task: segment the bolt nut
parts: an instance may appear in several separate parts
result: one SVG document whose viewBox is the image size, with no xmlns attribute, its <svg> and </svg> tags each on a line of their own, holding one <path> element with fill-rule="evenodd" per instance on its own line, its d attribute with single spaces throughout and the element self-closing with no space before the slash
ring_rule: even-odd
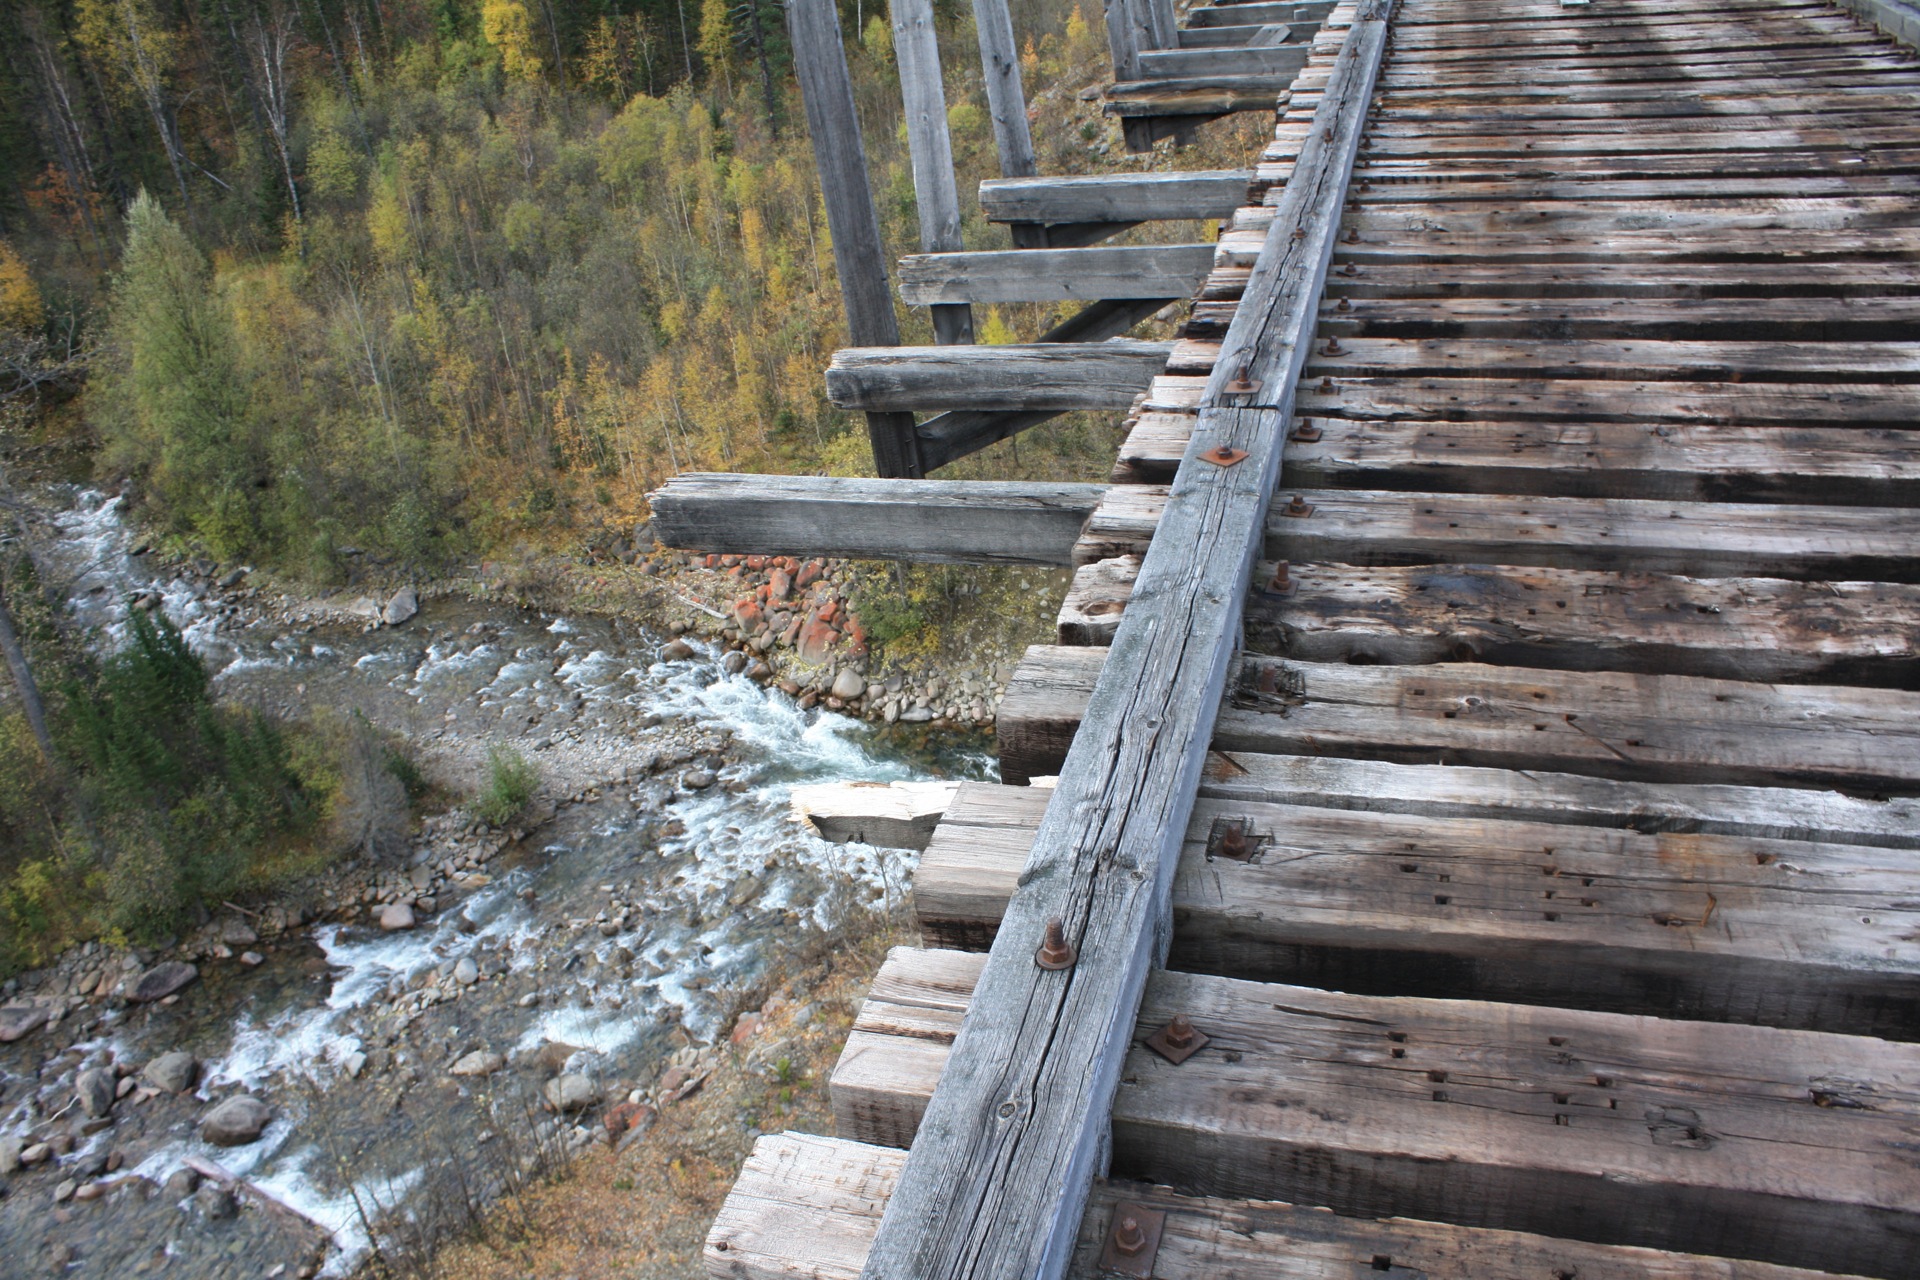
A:
<svg viewBox="0 0 1920 1280">
<path fill-rule="evenodd" d="M 1072 967 L 1077 962 L 1077 951 L 1065 938 L 1062 920 L 1056 917 L 1048 921 L 1043 942 L 1036 952 L 1035 959 L 1039 967 L 1050 970 L 1064 970 Z"/>
</svg>

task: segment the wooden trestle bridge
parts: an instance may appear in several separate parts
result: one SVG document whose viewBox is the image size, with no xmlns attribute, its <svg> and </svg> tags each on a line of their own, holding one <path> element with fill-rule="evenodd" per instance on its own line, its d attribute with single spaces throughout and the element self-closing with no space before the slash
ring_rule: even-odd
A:
<svg viewBox="0 0 1920 1280">
<path fill-rule="evenodd" d="M 963 785 L 922 857 L 915 897 L 927 948 L 896 950 L 878 976 L 831 1082 L 839 1135 L 762 1137 L 711 1233 L 711 1275 L 936 1280 L 1120 1276 L 1577 1280 L 1920 1276 L 1920 83 L 1915 12 L 1899 0 L 1341 0 L 1336 5 L 1212 4 L 1171 33 L 1114 0 L 1116 89 L 1141 146 L 1251 101 L 1280 102 L 1275 140 L 1252 172 L 1077 178 L 1016 174 L 981 191 L 1021 249 L 919 255 L 897 272 L 907 302 L 940 307 L 946 345 L 842 350 L 826 374 L 835 403 L 867 412 L 905 477 L 1068 408 L 1132 411 L 1110 486 L 683 476 L 655 498 L 667 540 L 713 550 L 1078 565 L 1056 645 L 1031 650 L 999 713 L 1004 786 Z M 961 310 L 978 301 L 1086 298 L 1081 327 L 1027 346 L 968 346 Z M 1138 221 L 1223 217 L 1218 244 L 1112 248 L 1099 241 Z M 1117 337 L 1150 310 L 1190 295 L 1191 316 L 1173 344 Z"/>
</svg>

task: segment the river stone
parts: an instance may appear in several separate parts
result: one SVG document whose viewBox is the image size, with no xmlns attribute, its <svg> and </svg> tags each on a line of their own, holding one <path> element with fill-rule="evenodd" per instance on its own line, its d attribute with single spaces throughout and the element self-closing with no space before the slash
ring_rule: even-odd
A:
<svg viewBox="0 0 1920 1280">
<path fill-rule="evenodd" d="M 220 941 L 228 946 L 243 948 L 252 946 L 259 941 L 257 933 L 242 921 L 229 919 L 222 924 L 220 931 Z"/>
<path fill-rule="evenodd" d="M 462 986 L 473 986 L 479 979 L 479 972 L 476 962 L 470 957 L 462 957 L 455 965 L 453 975 L 456 982 Z"/>
<path fill-rule="evenodd" d="M 416 926 L 416 918 L 412 905 L 404 901 L 388 904 L 380 912 L 378 918 L 379 927 L 384 931 L 392 932 L 410 930 Z"/>
<path fill-rule="evenodd" d="M 44 1006 L 15 1006 L 0 1009 L 0 1043 L 9 1043 L 19 1040 L 45 1023 L 50 1013 Z"/>
<path fill-rule="evenodd" d="M 179 961 L 170 961 L 155 966 L 139 978 L 129 996 L 136 1002 L 151 1003 L 176 993 L 195 981 L 199 975 L 195 965 Z"/>
<path fill-rule="evenodd" d="M 503 1068 L 506 1063 L 505 1057 L 498 1053 L 482 1050 L 475 1050 L 463 1056 L 454 1062 L 450 1068 L 450 1074 L 456 1076 L 487 1076 Z"/>
<path fill-rule="evenodd" d="M 56 1188 L 53 1195 L 55 1203 L 64 1203 L 72 1199 L 78 1188 L 75 1179 L 65 1179 Z"/>
<path fill-rule="evenodd" d="M 182 1167 L 169 1174 L 163 1185 L 163 1193 L 168 1197 L 177 1201 L 193 1194 L 200 1182 L 200 1176 L 194 1169 Z"/>
<path fill-rule="evenodd" d="M 16 1135 L 0 1136 L 0 1174 L 14 1174 L 22 1168 L 21 1155 L 24 1145 L 22 1139 Z"/>
<path fill-rule="evenodd" d="M 830 688 L 831 695 L 846 700 L 851 700 L 862 696 L 867 688 L 864 678 L 850 668 L 843 668 L 836 676 Z"/>
<path fill-rule="evenodd" d="M 169 1093 L 181 1093 L 192 1087 L 196 1080 L 198 1064 L 193 1055 L 185 1051 L 176 1050 L 162 1054 L 147 1064 L 142 1073 L 145 1079 L 155 1087 Z"/>
<path fill-rule="evenodd" d="M 257 1140 L 271 1119 L 272 1113 L 264 1103 L 248 1095 L 242 1094 L 230 1098 L 214 1107 L 201 1121 L 201 1134 L 206 1141 L 219 1146 L 241 1146 Z"/>
<path fill-rule="evenodd" d="M 382 616 L 383 621 L 390 626 L 397 626 L 405 623 L 417 614 L 419 607 L 417 594 L 412 587 L 403 587 L 390 598 L 385 607 Z"/>
<path fill-rule="evenodd" d="M 53 1154 L 51 1144 L 46 1142 L 39 1142 L 24 1147 L 21 1151 L 19 1157 L 19 1162 L 22 1167 L 34 1167 L 48 1160 Z"/>
<path fill-rule="evenodd" d="M 682 783 L 688 790 L 703 790 L 713 785 L 716 779 L 712 772 L 705 770 L 692 770 L 683 776 Z"/>
<path fill-rule="evenodd" d="M 664 647 L 662 651 L 662 659 L 671 661 L 687 659 L 693 657 L 694 649 L 684 641 L 676 639 Z"/>
<path fill-rule="evenodd" d="M 552 1107 L 563 1114 L 585 1109 L 599 1100 L 598 1088 L 585 1076 L 571 1073 L 559 1076 L 547 1083 L 544 1094 Z"/>
<path fill-rule="evenodd" d="M 230 1189 L 208 1182 L 199 1188 L 193 1195 L 195 1210 L 205 1219 L 222 1220 L 234 1217 L 237 1211 L 237 1200 Z"/>
<path fill-rule="evenodd" d="M 115 1100 L 115 1082 L 111 1071 L 95 1067 L 81 1072 L 76 1079 L 75 1096 L 83 1111 L 90 1117 L 99 1118 L 109 1115 Z"/>
</svg>

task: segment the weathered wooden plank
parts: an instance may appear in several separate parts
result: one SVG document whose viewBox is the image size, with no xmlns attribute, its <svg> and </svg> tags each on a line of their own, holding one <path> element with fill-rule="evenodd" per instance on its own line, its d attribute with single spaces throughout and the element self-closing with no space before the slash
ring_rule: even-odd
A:
<svg viewBox="0 0 1920 1280">
<path fill-rule="evenodd" d="M 1896 341 L 1850 341 L 1843 344 L 1722 340 L 1671 340 L 1624 338 L 1610 341 L 1567 339 L 1547 341 L 1433 338 L 1355 338 L 1316 346 L 1306 376 L 1412 377 L 1453 375 L 1492 378 L 1546 378 L 1617 379 L 1638 382 L 1743 381 L 1821 383 L 1911 382 L 1920 377 L 1920 344 Z"/>
<path fill-rule="evenodd" d="M 1248 201 L 1250 170 L 1213 170 L 991 180 L 980 182 L 980 202 L 988 220 L 997 222 L 1061 224 L 1226 218 Z"/>
<path fill-rule="evenodd" d="M 905 257 L 900 262 L 900 295 L 909 304 L 1119 299 L 1124 298 L 1185 298 L 1196 290 L 1213 266 L 1214 245 L 1191 244 L 927 254 Z"/>
<path fill-rule="evenodd" d="M 935 407 L 994 410 L 1126 408 L 1165 366 L 1172 344 L 1117 339 L 1096 343 L 1038 343 L 964 347 L 894 347 L 844 348 L 836 351 L 826 374 L 828 397 L 838 408 L 904 410 Z"/>
<path fill-rule="evenodd" d="M 1214 116 L 1242 111 L 1272 111 L 1279 94 L 1288 90 L 1292 72 L 1272 75 L 1223 75 L 1119 81 L 1106 87 L 1102 111 L 1109 116 L 1130 117 L 1157 116 Z"/>
<path fill-rule="evenodd" d="M 1920 1217 L 1920 1181 L 1912 1175 L 1911 1129 L 1920 1113 L 1920 1047 L 1862 1037 L 1491 1003 L 1371 997 L 1157 970 L 1149 982 L 1112 1116 L 1113 1175 L 1208 1187 L 1221 1195 L 1286 1197 L 1356 1216 L 1408 1213 L 1505 1230 L 1552 1230 L 1566 1236 L 1896 1276 L 1907 1266 Z M 880 1143 L 910 1132 L 942 1069 L 940 1043 L 983 992 L 964 989 L 981 958 L 966 953 L 895 951 L 858 1019 L 833 1083 L 840 1132 Z M 1213 1041 L 1177 1067 L 1143 1042 L 1181 1012 Z"/>
<path fill-rule="evenodd" d="M 1789 341 L 1850 344 L 1827 352 L 1831 364 L 1847 366 L 1856 344 L 1876 345 L 1920 338 L 1920 296 L 1770 298 L 1762 308 L 1748 299 L 1574 297 L 1399 299 L 1390 300 L 1341 298 L 1322 309 L 1321 333 L 1346 338 L 1598 341 L 1613 339 L 1701 342 Z M 1185 332 L 1194 338 L 1224 331 L 1227 318 L 1214 319 L 1197 312 Z"/>
<path fill-rule="evenodd" d="M 1287 24 L 1268 24 L 1264 25 L 1207 25 L 1185 27 L 1178 32 L 1179 48 L 1208 48 L 1245 47 L 1257 41 L 1266 44 L 1279 44 L 1287 42 L 1294 34 Z"/>
<path fill-rule="evenodd" d="M 1367 241 L 1374 239 L 1425 239 L 1436 242 L 1470 236 L 1531 231 L 1536 237 L 1577 234 L 1590 240 L 1616 231 L 1639 232 L 1656 225 L 1665 236 L 1734 236 L 1743 231 L 1861 231 L 1885 228 L 1912 231 L 1916 221 L 1911 200 L 1903 195 L 1750 199 L 1677 198 L 1664 200 L 1555 200 L 1538 208 L 1522 208 L 1499 200 L 1426 203 L 1363 204 L 1347 216 L 1346 225 Z M 1238 224 L 1258 230 L 1258 218 L 1251 210 Z M 1883 241 L 1870 251 L 1885 254 L 1892 246 Z M 1630 136 L 1624 144 L 1632 148 L 1646 139 Z M 1730 244 L 1699 247 L 1726 253 Z M 1748 246 L 1764 243 L 1765 237 L 1748 238 Z"/>
<path fill-rule="evenodd" d="M 864 149 L 833 0 L 797 0 L 786 7 L 789 36 L 828 218 L 835 263 L 852 342 L 864 346 L 893 346 L 899 343 L 898 325 L 886 276 L 886 254 L 868 180 Z M 876 472 L 885 477 L 917 477 L 924 474 L 911 415 L 882 412 L 867 417 Z"/>
<path fill-rule="evenodd" d="M 1920 870 L 1904 852 L 1843 845 L 1691 834 L 1643 834 L 1524 822 L 1385 814 L 1207 799 L 1195 806 L 1171 897 L 1175 926 L 1167 966 L 1189 972 L 1325 987 L 1357 994 L 1488 1000 L 1920 1040 Z M 992 938 L 1044 813 L 1044 791 L 974 784 L 949 807 L 915 871 L 915 914 L 928 946 L 983 949 Z M 1252 860 L 1216 856 L 1216 831 L 1240 823 Z"/>
<path fill-rule="evenodd" d="M 1233 76 L 1290 77 L 1306 64 L 1308 51 L 1304 45 L 1272 45 L 1268 46 L 1229 48 L 1186 48 L 1143 51 L 1139 57 L 1139 74 L 1142 79 L 1171 79 Z"/>
<path fill-rule="evenodd" d="M 1685 676 L 1539 670 L 1462 662 L 1410 667 L 1310 663 L 1246 655 L 1236 670 L 1230 695 L 1214 727 L 1213 744 L 1219 751 L 1270 754 L 1341 755 L 1388 761 L 1549 770 L 1634 781 L 1849 788 L 1903 795 L 1920 794 L 1920 693 L 1876 688 L 1763 684 Z M 1051 772 L 1071 743 L 1106 654 L 1095 647 L 1031 646 L 1008 686 L 996 718 L 1003 777 L 1015 782 Z"/>
<path fill-rule="evenodd" d="M 655 535 L 664 545 L 733 554 L 780 554 L 880 559 L 925 563 L 1067 564 L 1080 529 L 1105 486 L 1046 482 L 933 481 L 902 482 L 839 477 L 690 473 L 674 477 L 650 496 Z"/>
<path fill-rule="evenodd" d="M 1315 417 L 1341 417 L 1366 421 L 1513 421 L 1555 419 L 1579 422 L 1683 423 L 1789 427 L 1822 424 L 1908 429 L 1920 418 L 1920 395 L 1911 384 L 1662 382 L 1646 383 L 1576 379 L 1363 377 L 1329 373 L 1301 387 L 1300 412 Z"/>
<path fill-rule="evenodd" d="M 1695 576 L 1910 581 L 1920 577 L 1920 509 L 1744 503 L 1688 503 L 1647 500 L 1350 490 L 1301 490 L 1276 497 L 1267 526 L 1265 547 L 1268 558 L 1370 565 L 1431 563 L 1533 565 L 1681 573 Z M 1144 553 L 1152 541 L 1166 490 L 1157 485 L 1125 485 L 1110 487 L 1090 517 L 1074 554 L 1075 564 Z"/>
<path fill-rule="evenodd" d="M 1271 590 L 1275 564 L 1258 565 L 1244 625 L 1251 651 L 1316 662 L 1415 664 L 1475 660 L 1538 668 L 1699 675 L 1738 680 L 1793 682 L 1817 680 L 1859 685 L 1920 689 L 1920 586 L 1874 582 L 1804 582 L 1477 565 L 1370 567 L 1333 563 L 1289 564 L 1285 592 Z M 1107 645 L 1130 596 L 1138 560 L 1126 557 L 1079 567 L 1060 610 L 1057 635 L 1060 644 Z"/>
<path fill-rule="evenodd" d="M 1476 1280 L 1535 1280 L 1541 1276 L 1576 1275 L 1583 1280 L 1816 1280 L 1825 1274 L 1742 1261 L 1603 1245 L 1403 1219 L 1359 1220 L 1312 1207 L 1188 1197 L 1158 1186 L 1096 1180 L 1068 1275 L 1083 1280 L 1108 1274 L 1098 1260 L 1119 1204 L 1140 1205 L 1167 1214 L 1153 1273 L 1165 1280 L 1327 1280 L 1365 1267 L 1397 1274 L 1472 1277 Z M 705 1267 L 712 1280 L 851 1280 L 858 1275 L 905 1156 L 897 1149 L 789 1131 L 758 1138 L 706 1241 Z"/>
<path fill-rule="evenodd" d="M 1474 423 L 1370 422 L 1318 417 L 1309 421 L 1320 438 L 1291 442 L 1285 480 L 1309 489 L 1329 487 L 1635 498 L 1672 501 L 1723 501 L 1895 507 L 1920 505 L 1920 432 L 1845 428 L 1742 427 L 1725 425 L 1540 422 Z M 1170 420 L 1159 453 L 1173 443 Z"/>
<path fill-rule="evenodd" d="M 1632 261 L 1458 263 L 1442 274 L 1427 266 L 1395 261 L 1357 265 L 1350 275 L 1344 267 L 1329 278 L 1328 296 L 1359 301 L 1389 298 L 1408 300 L 1505 298 L 1526 300 L 1665 299 L 1844 299 L 1873 305 L 1883 298 L 1920 296 L 1920 270 L 1907 263 L 1836 259 L 1815 263 L 1786 261 L 1645 263 Z M 1245 281 L 1244 269 L 1216 270 L 1202 297 L 1237 296 Z"/>
<path fill-rule="evenodd" d="M 1705 229 L 1649 230 L 1616 223 L 1599 234 L 1528 233 L 1524 228 L 1494 233 L 1458 233 L 1428 227 L 1418 234 L 1378 234 L 1342 244 L 1342 258 L 1363 272 L 1373 266 L 1417 262 L 1464 262 L 1475 265 L 1631 261 L 1655 268 L 1682 263 L 1737 262 L 1763 255 L 1781 263 L 1823 263 L 1834 258 L 1897 260 L 1920 249 L 1920 229 L 1888 225 L 1865 231 L 1807 226 L 1705 224 Z M 1222 234 L 1223 259 L 1231 257 L 1234 246 L 1247 237 L 1236 231 Z M 1791 230 L 1791 237 L 1760 233 Z M 1772 215 L 1758 215 L 1764 222 L 1774 222 Z"/>
<path fill-rule="evenodd" d="M 1920 801 L 1910 797 L 1845 795 L 1831 791 L 1696 784 L 1627 782 L 1543 770 L 1527 771 L 1457 766 L 1410 765 L 1364 760 L 1233 752 L 1213 754 L 1202 780 L 1203 797 L 1445 817 L 1490 817 L 1651 832 L 1695 832 L 1909 849 L 1920 848 Z"/>
<path fill-rule="evenodd" d="M 1367 0 L 1345 40 L 1316 131 L 1282 199 L 1268 253 L 1255 268 L 1246 322 L 1227 337 L 1228 350 L 1267 391 L 1273 409 L 1224 409 L 1226 376 L 1218 373 L 1189 459 L 1175 480 L 1159 546 L 1146 555 L 1137 590 L 1161 611 L 1133 610 L 1114 641 L 1115 674 L 1095 688 L 1082 745 L 1065 760 L 1021 893 L 1012 903 L 979 987 L 982 1008 L 1008 1011 L 966 1022 L 862 1274 L 871 1280 L 1056 1279 L 1064 1273 L 1102 1147 L 1106 1113 L 1119 1077 L 1128 1028 L 1161 934 L 1172 873 L 1238 626 L 1239 598 L 1280 461 L 1281 438 L 1336 232 L 1336 219 L 1385 44 L 1388 6 Z M 1036 966 L 1033 953 L 1050 919 L 1059 919 L 1079 958 L 1071 970 Z M 1242 452 L 1240 464 L 1224 469 L 1196 456 L 1217 448 Z"/>
</svg>

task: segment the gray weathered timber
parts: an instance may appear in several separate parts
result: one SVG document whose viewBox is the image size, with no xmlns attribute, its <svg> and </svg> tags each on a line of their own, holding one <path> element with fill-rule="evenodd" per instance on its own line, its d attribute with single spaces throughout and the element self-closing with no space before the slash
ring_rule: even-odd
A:
<svg viewBox="0 0 1920 1280">
<path fill-rule="evenodd" d="M 978 192 L 987 219 L 998 222 L 1060 224 L 1225 218 L 1249 200 L 1251 170 L 1202 171 L 1117 174 L 982 181 Z"/>
<path fill-rule="evenodd" d="M 1307 51 L 1304 45 L 1279 45 L 1257 47 L 1144 50 L 1139 59 L 1142 77 L 1172 79 L 1235 75 L 1290 77 L 1306 63 Z"/>
<path fill-rule="evenodd" d="M 1097 343 L 1044 343 L 957 347 L 854 347 L 837 350 L 825 375 L 829 398 L 838 408 L 908 411 L 925 408 L 1001 410 L 1125 409 L 1163 368 L 1172 349 L 1171 343 L 1113 340 Z"/>
<path fill-rule="evenodd" d="M 1310 4 L 1245 3 L 1241 4 L 1198 6 L 1188 12 L 1187 21 L 1190 26 L 1198 28 L 1221 26 L 1315 23 L 1322 21 L 1334 6 L 1331 2 Z"/>
<path fill-rule="evenodd" d="M 928 472 L 1057 416 L 1060 411 L 1048 410 L 1002 412 L 954 410 L 931 417 L 918 428 L 920 456 Z M 1174 299 L 1107 299 L 1090 304 L 1041 335 L 1040 342 L 1097 343 L 1124 333 Z"/>
<path fill-rule="evenodd" d="M 985 86 L 1002 177 L 1026 177 L 1039 172 L 1030 133 L 1017 44 L 1006 0 L 972 0 Z"/>
<path fill-rule="evenodd" d="M 1280 74 L 1192 76 L 1119 82 L 1107 87 L 1103 114 L 1121 117 L 1188 117 L 1209 118 L 1238 111 L 1271 111 L 1279 94 L 1287 90 L 1294 72 Z"/>
<path fill-rule="evenodd" d="M 1565 771 L 1626 780 L 1833 787 L 1902 795 L 1920 794 L 1920 692 L 1824 685 L 1772 685 L 1686 676 L 1547 671 L 1464 662 L 1409 667 L 1300 662 L 1249 655 L 1242 660 L 1214 730 L 1214 747 L 1225 752 L 1342 755 L 1397 761 Z M 1049 773 L 1083 717 L 1106 655 L 1089 647 L 1031 646 L 996 715 L 1004 776 L 1016 779 Z"/>
<path fill-rule="evenodd" d="M 1292 34 L 1289 26 L 1282 24 L 1188 27 L 1179 31 L 1179 47 L 1185 49 L 1246 47 L 1254 44 L 1273 45 L 1285 43 Z"/>
<path fill-rule="evenodd" d="M 899 343 L 899 331 L 886 274 L 887 255 L 869 185 L 864 149 L 833 0 L 791 0 L 785 7 L 793 56 L 824 196 L 835 260 L 852 342 L 865 346 L 891 346 Z M 924 474 L 910 414 L 884 412 L 869 415 L 868 426 L 876 469 L 883 477 L 916 477 Z"/>
<path fill-rule="evenodd" d="M 1880 29 L 1909 47 L 1920 46 L 1920 9 L 1902 0 L 1834 0 L 1843 8 L 1873 23 Z"/>
<path fill-rule="evenodd" d="M 1203 776 L 1202 795 L 1219 798 L 1449 817 L 1507 818 L 1639 831 L 1722 834 L 1920 850 L 1920 798 L 1857 796 L 1813 789 L 1629 782 L 1541 770 L 1521 771 L 1461 766 L 1406 765 L 1393 762 L 1237 752 L 1215 752 Z"/>
<path fill-rule="evenodd" d="M 1912 508 L 1694 502 L 1356 490 L 1315 490 L 1302 487 L 1277 495 L 1267 527 L 1266 553 L 1273 559 L 1376 565 L 1423 563 L 1492 563 L 1625 571 L 1642 570 L 1705 576 L 1906 581 L 1920 576 L 1920 512 Z M 1146 550 L 1166 491 L 1154 485 L 1122 485 L 1111 489 L 1089 523 L 1075 562 L 1085 563 Z M 1287 516 L 1297 497 L 1308 511 L 1302 517 Z"/>
<path fill-rule="evenodd" d="M 1608 831 L 1531 822 L 1371 813 L 1204 798 L 1196 806 L 1172 892 L 1174 935 L 1167 965 L 1184 971 L 1319 986 L 1360 994 L 1490 1000 L 1920 1040 L 1920 1035 L 1920 895 L 1920 869 L 1905 851 L 1747 837 Z M 981 950 L 991 941 L 1044 812 L 1045 790 L 973 783 L 953 797 L 914 873 L 915 914 L 927 945 Z M 1208 843 L 1216 822 L 1245 822 L 1255 853 L 1251 862 L 1211 856 Z"/>
<path fill-rule="evenodd" d="M 900 260 L 900 290 L 903 300 L 914 305 L 963 303 L 1189 297 L 1206 278 L 1212 266 L 1214 250 L 1212 244 L 1192 244 L 925 254 Z"/>
<path fill-rule="evenodd" d="M 1115 639 L 1110 674 L 1098 681 L 1083 731 L 1069 754 L 1025 874 L 980 982 L 981 1017 L 966 1022 L 862 1273 L 870 1280 L 1059 1280 L 1069 1263 L 1147 971 L 1164 950 L 1170 884 L 1239 628 L 1240 605 L 1279 465 L 1295 385 L 1306 353 L 1366 110 L 1383 56 L 1390 7 L 1368 0 L 1347 38 L 1248 289 L 1244 326 L 1237 322 L 1225 348 L 1266 387 L 1263 408 L 1231 408 L 1215 386 L 1173 486 L 1161 536 L 1143 562 L 1136 593 L 1145 606 L 1128 612 Z M 1071 970 L 1037 968 L 1032 954 L 1050 918 L 1061 919 L 1080 957 Z M 1246 451 L 1240 464 L 1223 469 L 1198 457 L 1218 447 Z"/>
<path fill-rule="evenodd" d="M 1143 50 L 1157 47 L 1150 14 L 1144 0 L 1104 0 L 1104 12 L 1113 72 L 1116 78 L 1132 79 L 1139 75 L 1139 55 Z"/>
<path fill-rule="evenodd" d="M 1483 1002 L 1372 997 L 1161 970 L 1148 982 L 1112 1114 L 1112 1175 L 1171 1185 L 1205 1185 L 1216 1194 L 1324 1205 L 1355 1218 L 1399 1213 L 1460 1223 L 1887 1276 L 1906 1275 L 1920 1221 L 1920 1180 L 1912 1176 L 1911 1128 L 1920 1117 L 1920 1046 L 1856 1036 Z M 987 993 L 964 991 L 978 955 L 903 950 L 892 952 L 856 1022 L 833 1083 L 838 1132 L 881 1143 L 907 1135 L 941 1072 L 940 1042 Z M 1178 1067 L 1156 1056 L 1143 1041 L 1181 1012 L 1214 1041 Z M 1369 1276 L 1366 1259 L 1335 1275 Z"/>
<path fill-rule="evenodd" d="M 935 34 L 931 0 L 898 0 L 890 6 L 894 46 L 905 111 L 922 250 L 928 253 L 951 253 L 962 248 L 960 210 L 949 134 L 941 64 Z M 974 341 L 971 309 L 962 304 L 937 306 L 932 314 L 937 341 L 947 345 Z"/>
<path fill-rule="evenodd" d="M 663 545 L 728 554 L 782 554 L 933 563 L 1066 564 L 1082 524 L 1105 486 L 1045 482 L 911 481 L 833 477 L 690 473 L 674 477 L 650 496 L 655 535 Z"/>
<path fill-rule="evenodd" d="M 1389 1275 L 1508 1280 L 1576 1275 L 1581 1280 L 1836 1280 L 1828 1274 L 1756 1263 L 1402 1219 L 1366 1220 L 1341 1217 L 1328 1210 L 1280 1203 L 1183 1196 L 1161 1187 L 1102 1179 L 1095 1182 L 1068 1275 L 1075 1280 L 1104 1280 L 1099 1257 L 1120 1203 L 1143 1205 L 1167 1214 L 1155 1275 L 1185 1280 L 1322 1280 L 1371 1272 L 1373 1258 L 1389 1262 Z M 706 1240 L 705 1273 L 714 1280 L 853 1280 L 857 1278 L 906 1155 L 899 1149 L 787 1131 L 758 1137 Z"/>
</svg>

